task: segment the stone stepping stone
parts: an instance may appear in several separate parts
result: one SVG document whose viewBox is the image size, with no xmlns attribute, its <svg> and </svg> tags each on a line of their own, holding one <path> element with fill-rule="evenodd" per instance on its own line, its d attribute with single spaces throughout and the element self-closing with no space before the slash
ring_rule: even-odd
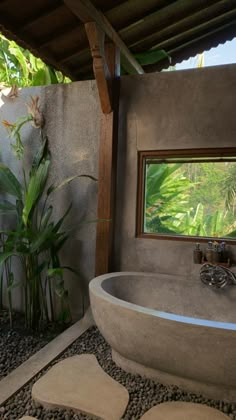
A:
<svg viewBox="0 0 236 420">
<path fill-rule="evenodd" d="M 169 402 L 167 403 L 162 403 L 155 406 L 143 415 L 140 420 L 230 420 L 229 417 L 218 410 L 212 408 L 205 405 L 185 402 Z"/>
<path fill-rule="evenodd" d="M 20 420 L 38 420 L 34 417 L 29 416 L 25 416 L 19 419 Z"/>
<path fill-rule="evenodd" d="M 98 363 L 96 357 L 93 355 L 84 354 L 71 357 L 61 361 L 55 365 L 33 385 L 32 392 L 32 398 L 37 402 L 47 409 L 56 408 L 64 408 L 73 410 L 75 412 L 81 412 L 95 416 L 105 420 L 120 420 L 127 406 L 129 399 L 128 390 L 104 372 Z"/>
</svg>

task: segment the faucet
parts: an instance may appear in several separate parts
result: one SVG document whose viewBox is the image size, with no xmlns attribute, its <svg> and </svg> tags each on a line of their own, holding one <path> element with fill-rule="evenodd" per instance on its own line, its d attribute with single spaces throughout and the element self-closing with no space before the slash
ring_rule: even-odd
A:
<svg viewBox="0 0 236 420">
<path fill-rule="evenodd" d="M 214 288 L 224 288 L 230 285 L 236 285 L 236 275 L 229 269 L 225 267 L 219 265 L 215 265 L 210 263 L 204 263 L 200 270 L 200 278 L 203 283 L 210 286 Z"/>
</svg>

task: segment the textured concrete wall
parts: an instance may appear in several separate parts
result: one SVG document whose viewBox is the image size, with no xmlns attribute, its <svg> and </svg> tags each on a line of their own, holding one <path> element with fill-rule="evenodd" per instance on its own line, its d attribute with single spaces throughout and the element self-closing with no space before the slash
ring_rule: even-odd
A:
<svg viewBox="0 0 236 420">
<path fill-rule="evenodd" d="M 46 120 L 46 131 L 49 141 L 52 158 L 49 183 L 57 183 L 70 176 L 78 174 L 88 174 L 97 177 L 99 126 L 99 116 L 100 112 L 96 84 L 92 81 L 74 83 L 67 85 L 58 85 L 36 88 L 26 88 L 21 90 L 18 99 L 10 100 L 1 95 L 0 100 L 0 121 L 6 119 L 13 123 L 16 118 L 27 113 L 25 104 L 29 99 L 30 95 L 40 95 L 41 108 Z M 80 221 L 96 219 L 97 201 L 97 183 L 84 179 L 78 179 L 63 189 L 55 193 L 53 200 L 55 221 L 61 216 L 71 202 L 73 202 L 73 207 L 66 224 L 67 228 L 73 227 L 72 236 L 62 255 L 62 262 L 66 265 L 79 269 L 83 274 L 86 284 L 94 275 L 95 235 L 95 224 L 89 224 L 79 227 Z M 78 278 L 69 273 L 66 277 L 66 284 L 69 290 L 72 312 L 76 319 L 81 312 L 81 299 Z M 1 153 L 3 162 L 8 163 L 15 173 L 20 174 L 20 170 L 16 165 L 16 161 L 9 148 L 6 130 L 0 124 Z M 27 165 L 39 141 L 39 132 L 31 126 L 24 130 L 23 137 L 29 151 L 27 155 L 25 165 Z M 19 294 L 17 290 L 15 304 L 19 307 Z"/>
<path fill-rule="evenodd" d="M 236 137 L 235 100 L 236 78 L 236 66 L 232 65 L 205 69 L 127 77 L 122 78 L 121 89 L 118 176 L 116 236 L 115 247 L 115 270 L 151 271 L 163 273 L 190 274 L 198 272 L 199 267 L 192 264 L 192 243 L 167 240 L 136 239 L 135 232 L 137 174 L 137 151 L 162 149 L 202 147 L 234 146 Z M 46 128 L 52 154 L 51 177 L 50 182 L 59 181 L 74 174 L 85 173 L 97 176 L 99 127 L 99 103 L 95 81 L 84 82 L 21 90 L 19 98 L 12 100 L 0 96 L 0 120 L 5 119 L 12 121 L 26 113 L 25 105 L 30 95 L 40 95 L 41 107 L 46 119 Z M 96 219 L 97 197 L 97 186 L 87 180 L 78 180 L 71 184 L 63 191 L 59 191 L 54 199 L 55 217 L 61 216 L 69 202 L 73 201 L 74 205 L 67 224 L 74 226 L 73 237 L 63 253 L 63 262 L 81 270 L 87 283 L 94 275 L 95 249 L 95 224 L 85 225 L 81 228 L 76 229 L 82 219 Z M 74 317 L 79 317 L 81 305 L 78 279 L 71 275 L 65 279 L 69 289 Z M 3 161 L 8 163 L 19 174 L 15 161 L 9 149 L 9 141 L 5 130 L 0 124 L 1 153 Z M 25 131 L 24 137 L 29 148 L 26 164 L 36 147 L 39 140 L 39 133 L 29 126 Z M 19 307 L 19 292 L 17 302 Z"/>
<path fill-rule="evenodd" d="M 192 264 L 192 252 L 194 244 L 190 242 L 167 240 L 141 239 L 135 237 L 136 202 L 137 184 L 137 155 L 139 150 L 154 150 L 215 147 L 234 147 L 236 136 L 235 102 L 236 84 L 236 65 L 200 69 L 159 73 L 140 76 L 129 76 L 122 79 L 121 88 L 118 177 L 115 266 L 116 270 L 129 270 L 191 275 L 199 272 L 199 266 Z M 232 252 L 236 255 L 236 251 L 231 247 Z"/>
</svg>

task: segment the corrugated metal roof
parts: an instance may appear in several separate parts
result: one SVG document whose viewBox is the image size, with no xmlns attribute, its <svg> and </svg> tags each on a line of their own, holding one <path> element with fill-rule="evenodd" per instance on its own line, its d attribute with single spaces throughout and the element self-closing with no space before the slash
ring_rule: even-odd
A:
<svg viewBox="0 0 236 420">
<path fill-rule="evenodd" d="M 226 41 L 233 39 L 236 35 L 236 0 L 105 0 L 92 0 L 93 5 L 104 14 L 132 53 L 141 53 L 158 49 L 164 49 L 172 59 L 172 65 Z M 15 40 L 48 63 L 59 69 L 74 80 L 78 80 L 93 77 L 92 62 L 87 39 L 83 24 L 68 8 L 62 0 L 34 0 L 30 2 L 26 0 L 0 0 L 0 30 L 8 37 Z M 168 61 L 164 60 L 156 64 L 143 66 L 145 72 L 160 70 L 168 65 Z"/>
</svg>

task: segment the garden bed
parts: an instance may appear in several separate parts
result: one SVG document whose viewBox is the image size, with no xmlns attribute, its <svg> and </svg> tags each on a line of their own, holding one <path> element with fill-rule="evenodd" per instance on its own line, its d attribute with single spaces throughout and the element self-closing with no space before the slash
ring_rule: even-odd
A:
<svg viewBox="0 0 236 420">
<path fill-rule="evenodd" d="M 49 325 L 48 327 L 37 333 L 32 331 L 26 330 L 24 324 L 24 318 L 20 313 L 15 313 L 13 317 L 13 328 L 9 328 L 9 319 L 7 311 L 0 311 L 0 379 L 8 375 L 11 371 L 19 366 L 35 353 L 43 347 L 60 333 L 65 327 L 59 324 Z"/>
<path fill-rule="evenodd" d="M 130 397 L 128 406 L 122 420 L 137 420 L 149 409 L 156 404 L 167 401 L 188 401 L 205 404 L 220 410 L 228 415 L 231 419 L 236 420 L 236 404 L 233 404 L 218 400 L 207 399 L 200 395 L 185 392 L 175 386 L 166 386 L 148 379 L 143 379 L 142 376 L 129 374 L 118 368 L 112 360 L 110 348 L 96 328 L 93 327 L 88 330 L 80 337 L 56 360 L 51 365 L 51 366 L 61 360 L 74 355 L 87 353 L 95 355 L 103 369 L 113 378 L 127 388 Z M 74 414 L 73 412 L 64 410 L 47 410 L 40 407 L 33 402 L 31 398 L 31 389 L 33 384 L 43 373 L 51 367 L 49 366 L 13 397 L 0 409 L 0 419 L 8 419 L 10 420 L 17 419 L 23 415 L 29 415 L 37 417 L 40 420 L 52 419 L 57 420 L 90 420 L 93 418 L 82 414 Z"/>
</svg>

